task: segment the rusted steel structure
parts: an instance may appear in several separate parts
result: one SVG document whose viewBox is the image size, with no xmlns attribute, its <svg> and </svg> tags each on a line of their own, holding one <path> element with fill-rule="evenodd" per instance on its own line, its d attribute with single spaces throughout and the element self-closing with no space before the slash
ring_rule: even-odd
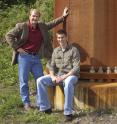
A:
<svg viewBox="0 0 117 124">
<path fill-rule="evenodd" d="M 74 102 L 78 107 L 83 108 L 93 108 L 97 109 L 102 108 L 117 108 L 117 74 L 113 72 L 113 70 L 114 66 L 117 66 L 117 11 L 117 0 L 55 0 L 55 12 L 54 16 L 55 18 L 59 16 L 62 12 L 65 6 L 69 6 L 69 11 L 70 13 L 67 19 L 67 21 L 55 28 L 54 33 L 61 28 L 65 28 L 68 34 L 68 40 L 72 43 L 79 48 L 81 56 L 81 78 L 88 79 L 90 80 L 80 81 L 76 87 L 75 91 Z M 63 109 L 63 100 L 64 94 L 62 97 L 62 92 L 56 88 L 55 93 L 54 103 L 55 108 L 59 109 Z M 96 73 L 90 74 L 89 71 L 91 67 L 92 66 L 94 66 L 98 70 L 101 65 L 104 70 L 104 74 L 98 74 L 96 69 Z M 106 67 L 110 67 L 112 71 L 112 73 L 108 74 L 107 74 L 106 70 L 107 71 Z M 54 39 L 53 46 L 55 47 L 57 46 L 57 42 L 54 34 Z M 57 99 L 60 94 L 62 98 L 58 99 Z M 113 84 L 112 80 L 116 81 Z M 99 84 L 100 78 L 102 82 L 100 82 Z M 93 80 L 93 82 L 89 81 Z"/>
<path fill-rule="evenodd" d="M 80 49 L 81 57 L 81 70 L 86 70 L 90 69 L 87 67 L 93 66 L 97 67 L 101 66 L 105 67 L 109 66 L 112 68 L 117 65 L 117 51 L 116 53 L 117 47 L 117 0 L 55 0 L 55 17 L 58 17 L 62 12 L 65 6 L 68 6 L 69 8 L 70 13 L 65 26 L 65 22 L 64 24 L 64 29 L 65 27 L 68 33 L 68 37 L 69 41 L 73 43 Z M 54 47 L 57 46 L 57 42 L 54 38 Z M 56 30 L 63 26 L 63 24 L 55 29 Z"/>
</svg>

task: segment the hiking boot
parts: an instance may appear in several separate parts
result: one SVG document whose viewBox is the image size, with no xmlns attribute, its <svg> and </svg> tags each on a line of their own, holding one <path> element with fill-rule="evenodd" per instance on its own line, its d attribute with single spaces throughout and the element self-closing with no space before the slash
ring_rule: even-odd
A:
<svg viewBox="0 0 117 124">
<path fill-rule="evenodd" d="M 68 122 L 73 120 L 73 115 L 71 114 L 69 115 L 65 115 L 65 122 Z"/>
<path fill-rule="evenodd" d="M 51 114 L 52 113 L 52 109 L 51 108 L 43 111 L 40 112 L 47 114 Z"/>
</svg>

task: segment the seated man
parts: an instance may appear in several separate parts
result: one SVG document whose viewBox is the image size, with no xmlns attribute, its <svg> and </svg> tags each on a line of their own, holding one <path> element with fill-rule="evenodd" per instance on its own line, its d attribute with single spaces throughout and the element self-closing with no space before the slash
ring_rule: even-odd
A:
<svg viewBox="0 0 117 124">
<path fill-rule="evenodd" d="M 40 106 L 40 111 L 50 114 L 52 112 L 50 102 L 49 102 L 47 93 L 46 86 L 55 86 L 56 84 L 61 85 L 63 86 L 65 98 L 64 109 L 65 121 L 71 121 L 73 117 L 72 114 L 72 109 L 74 90 L 74 86 L 78 81 L 78 77 L 80 69 L 79 65 L 80 63 L 80 57 L 79 52 L 77 48 L 69 44 L 67 40 L 67 32 L 62 29 L 56 33 L 56 34 L 59 47 L 55 48 L 53 52 L 51 61 L 49 66 L 49 70 L 50 74 L 45 76 L 43 76 L 37 79 L 37 101 L 39 108 Z"/>
</svg>

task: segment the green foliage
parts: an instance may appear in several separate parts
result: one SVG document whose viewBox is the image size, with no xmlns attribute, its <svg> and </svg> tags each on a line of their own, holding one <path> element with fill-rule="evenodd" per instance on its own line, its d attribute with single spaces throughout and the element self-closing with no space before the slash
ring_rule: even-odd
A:
<svg viewBox="0 0 117 124">
<path fill-rule="evenodd" d="M 11 28 L 15 26 L 16 23 L 21 22 L 27 19 L 28 18 L 27 11 L 28 11 L 26 6 L 22 4 L 18 6 L 16 5 L 11 6 L 13 7 L 9 7 L 5 10 L 1 10 L 0 13 L 0 21 L 1 19 L 0 27 L 1 31 L 0 29 L 0 37 L 2 38 L 7 31 L 11 29 Z"/>
<path fill-rule="evenodd" d="M 37 1 L 35 0 L 31 0 L 31 2 L 28 0 L 0 0 L 0 8 L 4 9 L 8 7 L 11 7 L 13 5 L 23 4 L 27 4 Z"/>
<path fill-rule="evenodd" d="M 46 22 L 47 22 L 53 19 L 53 11 L 54 13 L 53 9 L 54 5 L 54 0 L 37 0 L 36 2 L 32 7 L 38 8 L 40 11 L 42 15 L 41 14 L 41 19 Z"/>
<path fill-rule="evenodd" d="M 46 67 L 47 60 L 48 59 L 45 58 L 41 59 L 41 62 L 43 66 L 43 71 Z"/>
<path fill-rule="evenodd" d="M 11 66 L 11 56 L 12 52 L 11 54 L 11 48 L 7 45 L 3 43 L 3 45 L 1 42 L 0 47 L 0 71 L 1 69 L 0 74 L 0 83 L 4 83 L 6 85 L 12 85 L 16 83 L 18 79 L 18 75 L 17 72 L 18 74 L 17 70 L 17 66 Z"/>
</svg>

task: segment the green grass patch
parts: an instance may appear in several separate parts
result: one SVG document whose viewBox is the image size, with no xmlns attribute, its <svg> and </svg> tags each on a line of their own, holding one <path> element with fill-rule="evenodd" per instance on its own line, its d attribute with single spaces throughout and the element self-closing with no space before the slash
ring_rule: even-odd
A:
<svg viewBox="0 0 117 124">
<path fill-rule="evenodd" d="M 21 99 L 19 95 L 19 87 L 16 85 L 12 86 L 8 86 L 8 87 L 2 85 L 2 87 L 0 84 L 0 92 L 1 90 L 0 97 L 0 120 L 1 120 L 0 124 L 5 124 L 9 123 L 18 124 L 56 124 L 58 119 L 59 119 L 59 116 L 55 114 L 48 115 L 41 113 L 40 113 L 38 109 L 34 109 L 34 110 L 28 112 L 24 111 L 22 101 L 21 103 Z M 33 97 L 35 96 L 31 96 Z M 34 99 L 36 98 L 32 98 Z M 32 102 L 34 102 L 33 100 Z"/>
<path fill-rule="evenodd" d="M 8 85 L 6 86 L 10 85 L 8 86 L 16 84 L 18 81 L 18 77 L 17 66 L 11 66 L 11 58 L 12 54 L 11 49 L 8 45 L 4 43 L 0 43 L 0 83 L 4 83 L 4 85 Z"/>
</svg>

